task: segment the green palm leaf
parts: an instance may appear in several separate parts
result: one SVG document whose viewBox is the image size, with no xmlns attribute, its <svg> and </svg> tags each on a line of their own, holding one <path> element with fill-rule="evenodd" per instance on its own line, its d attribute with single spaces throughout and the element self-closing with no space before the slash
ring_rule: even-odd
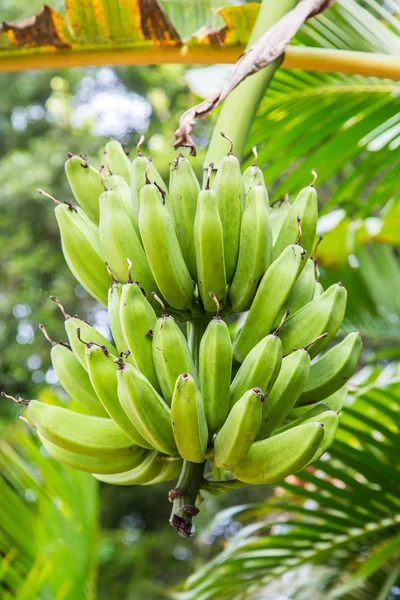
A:
<svg viewBox="0 0 400 600">
<path fill-rule="evenodd" d="M 95 597 L 95 573 L 97 542 L 97 527 L 98 496 L 96 481 L 90 475 L 64 467 L 49 457 L 37 444 L 34 437 L 26 434 L 20 427 L 9 427 L 0 443 L 0 511 L 1 515 L 0 532 L 0 597 L 5 600 L 89 600 Z"/>
<path fill-rule="evenodd" d="M 395 584 L 400 574 L 398 565 L 395 578 L 389 577 L 398 557 L 400 540 L 400 460 L 400 383 L 393 379 L 382 388 L 377 382 L 357 391 L 350 408 L 344 410 L 337 438 L 328 455 L 304 472 L 281 483 L 279 487 L 286 492 L 283 499 L 279 496 L 267 504 L 241 506 L 228 518 L 224 512 L 217 517 L 217 522 L 231 524 L 233 519 L 241 524 L 254 520 L 229 541 L 222 552 L 192 575 L 175 595 L 179 600 L 203 599 L 246 598 L 266 586 L 266 595 L 261 597 L 268 597 L 268 585 L 284 574 L 308 564 L 322 564 L 328 567 L 321 585 L 330 592 L 332 598 L 347 597 L 363 599 L 375 597 Z M 308 597 L 314 597 L 311 587 L 312 581 L 308 580 Z M 374 590 L 375 596 L 370 595 L 370 589 Z"/>
<path fill-rule="evenodd" d="M 326 183 L 323 193 L 324 210 L 340 203 L 348 210 L 366 217 L 375 208 L 397 196 L 400 190 L 400 182 L 397 176 L 400 160 L 400 86 L 396 82 L 368 77 L 308 72 L 297 70 L 279 70 L 273 80 L 253 125 L 248 151 L 248 164 L 252 160 L 250 146 L 259 146 L 259 163 L 265 171 L 266 184 L 273 190 L 273 200 L 288 192 L 295 193 L 310 181 L 311 170 L 316 169 L 318 176 L 317 184 Z M 370 1 L 365 9 L 354 0 L 338 0 L 328 11 L 305 24 L 295 41 L 300 44 L 339 49 L 400 54 L 400 43 L 398 19 L 400 7 L 397 2 L 391 3 L 392 13 L 383 7 L 383 3 Z"/>
</svg>

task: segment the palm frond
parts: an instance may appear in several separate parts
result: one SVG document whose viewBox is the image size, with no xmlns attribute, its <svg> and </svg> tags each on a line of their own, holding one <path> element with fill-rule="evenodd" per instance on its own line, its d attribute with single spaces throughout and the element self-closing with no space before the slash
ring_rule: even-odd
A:
<svg viewBox="0 0 400 600">
<path fill-rule="evenodd" d="M 400 261 L 396 252 L 393 248 L 384 244 L 374 243 L 360 247 L 352 258 L 352 266 L 348 263 L 342 268 L 324 270 L 322 278 L 324 288 L 337 281 L 342 281 L 347 289 L 349 294 L 346 314 L 341 333 L 346 334 L 357 329 L 361 334 L 367 347 L 378 350 L 378 354 L 374 359 L 385 358 L 398 358 L 400 343 Z"/>
<path fill-rule="evenodd" d="M 64 467 L 48 456 L 31 435 L 27 435 L 20 426 L 7 429 L 0 443 L 0 597 L 4 600 L 87 600 L 94 598 L 97 531 L 98 496 L 96 481 L 90 475 Z"/>
<path fill-rule="evenodd" d="M 237 507 L 236 513 L 218 515 L 215 521 L 227 528 L 234 520 L 241 529 L 225 546 L 221 553 L 193 574 L 174 596 L 182 600 L 197 600 L 258 597 L 268 597 L 268 585 L 290 572 L 298 573 L 308 564 L 326 566 L 326 572 L 319 584 L 326 597 L 342 597 L 368 600 L 395 584 L 400 575 L 398 556 L 400 548 L 400 464 L 399 460 L 400 440 L 400 381 L 396 379 L 382 387 L 377 381 L 357 391 L 352 406 L 344 410 L 336 441 L 327 454 L 311 468 L 280 483 L 275 500 L 265 504 Z M 309 591 L 312 581 L 308 580 L 308 598 L 320 597 Z M 390 578 L 392 569 L 396 569 L 397 576 Z M 285 577 L 285 595 L 289 593 Z M 265 594 L 260 592 L 266 585 Z"/>
<path fill-rule="evenodd" d="M 366 217 L 377 207 L 398 196 L 400 189 L 400 181 L 397 176 L 400 160 L 400 86 L 396 82 L 359 76 L 279 70 L 276 75 L 263 101 L 253 126 L 248 149 L 248 162 L 252 160 L 250 146 L 259 146 L 259 162 L 265 171 L 266 182 L 273 192 L 272 198 L 276 199 L 286 193 L 294 193 L 309 183 L 311 170 L 315 169 L 318 174 L 317 184 L 326 183 L 323 193 L 324 210 L 341 204 L 349 211 Z M 305 24 L 296 39 L 296 43 L 327 48 L 356 50 L 368 52 L 375 51 L 399 55 L 400 43 L 398 20 L 400 6 L 398 2 L 391 2 L 392 12 L 383 3 L 370 0 L 366 9 L 354 0 L 338 0 L 328 11 Z"/>
</svg>

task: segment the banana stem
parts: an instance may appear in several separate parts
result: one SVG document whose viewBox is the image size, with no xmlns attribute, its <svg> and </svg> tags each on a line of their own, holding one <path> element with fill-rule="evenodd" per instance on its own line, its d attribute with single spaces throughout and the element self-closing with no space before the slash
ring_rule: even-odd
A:
<svg viewBox="0 0 400 600">
<path fill-rule="evenodd" d="M 232 138 L 234 154 L 240 159 L 242 158 L 246 141 L 257 110 L 267 88 L 283 58 L 279 58 L 270 65 L 253 75 L 247 78 L 235 89 L 229 95 L 224 102 L 215 126 L 204 164 L 204 169 L 207 169 L 210 163 L 214 163 L 214 169 L 218 168 L 221 158 L 227 154 L 227 142 L 220 134 L 222 130 Z M 298 0 L 282 0 L 278 2 L 272 2 L 268 0 L 263 0 L 253 31 L 248 43 L 247 48 L 253 45 L 257 39 L 287 13 L 297 5 Z"/>
<path fill-rule="evenodd" d="M 196 506 L 196 501 L 203 479 L 205 463 L 194 463 L 184 460 L 182 468 L 176 488 L 169 492 L 169 498 L 173 503 L 170 520 L 170 524 L 184 537 L 190 537 L 192 533 L 192 518 L 198 514 L 199 510 Z"/>
<path fill-rule="evenodd" d="M 225 472 L 224 470 L 217 467 L 216 466 L 213 461 L 212 463 L 211 461 L 212 473 L 212 474 L 214 481 L 225 481 Z"/>
</svg>

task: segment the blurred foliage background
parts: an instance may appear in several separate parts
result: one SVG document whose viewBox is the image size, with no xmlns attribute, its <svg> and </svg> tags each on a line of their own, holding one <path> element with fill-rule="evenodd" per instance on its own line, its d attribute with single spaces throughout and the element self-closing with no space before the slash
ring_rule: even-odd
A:
<svg viewBox="0 0 400 600">
<path fill-rule="evenodd" d="M 174 64 L 156 67 L 92 68 L 0 74 L 0 281 L 0 388 L 27 398 L 56 395 L 65 401 L 50 364 L 49 346 L 37 327 L 42 322 L 54 340 L 64 339 L 63 318 L 48 296 L 55 294 L 71 314 L 78 313 L 107 334 L 107 312 L 94 302 L 75 281 L 64 262 L 51 201 L 36 193 L 39 187 L 61 200 L 72 199 L 63 171 L 67 153 L 86 154 L 97 167 L 102 163 L 102 148 L 111 136 L 126 144 L 133 156 L 141 133 L 146 133 L 145 149 L 166 179 L 175 152 L 171 145 L 180 114 L 196 101 L 200 86 L 209 92 L 225 67 L 197 71 Z M 261 507 L 272 493 L 271 487 L 248 488 L 204 501 L 197 526 L 205 532 L 191 540 L 180 539 L 168 524 L 167 484 L 153 489 L 98 486 L 91 477 L 57 465 L 37 446 L 23 422 L 16 422 L 17 408 L 3 400 L 0 406 L 0 426 L 4 435 L 0 448 L 2 473 L 13 484 L 0 490 L 5 507 L 16 506 L 0 529 L 0 553 L 4 559 L 0 571 L 5 600 L 10 598 L 11 583 L 27 578 L 19 599 L 54 598 L 121 598 L 135 600 L 164 598 L 169 589 L 212 558 L 244 527 L 241 519 L 233 519 L 229 512 L 213 519 L 220 510 L 255 502 Z M 297 189 L 302 178 L 307 180 L 311 164 L 299 158 L 317 152 L 324 169 L 319 192 L 325 206 L 344 209 L 335 218 L 340 225 L 333 238 L 326 235 L 322 283 L 343 280 L 352 295 L 345 327 L 360 330 L 365 341 L 363 385 L 400 358 L 400 274 L 397 251 L 386 245 L 349 246 L 349 230 L 355 218 L 376 219 L 384 205 L 387 212 L 396 209 L 399 153 L 396 141 L 399 90 L 387 82 L 331 75 L 280 72 L 259 112 L 250 142 L 261 146 L 260 159 L 266 168 L 266 180 L 278 194 Z M 396 52 L 395 32 L 400 26 L 375 15 L 382 3 L 370 1 L 359 3 L 374 21 L 374 39 L 365 42 L 373 26 L 367 19 L 361 29 L 354 3 L 342 0 L 333 18 L 343 20 L 341 32 L 324 16 L 315 27 L 304 29 L 298 40 L 306 43 L 356 49 Z M 3 0 L 0 19 L 9 20 L 26 17 L 41 7 L 41 1 Z M 199 151 L 195 163 L 199 177 L 207 145 L 216 117 L 196 125 L 196 142 Z M 60 571 L 50 571 L 61 563 L 69 573 L 72 581 L 57 589 Z M 12 553 L 7 552 L 13 544 L 27 550 L 14 570 Z M 341 86 L 340 105 L 331 131 L 328 119 Z M 394 245 L 399 238 L 395 217 L 389 242 Z M 304 117 L 302 125 L 287 116 L 301 109 Z M 277 590 L 259 598 L 283 598 Z M 53 524 L 41 530 L 44 517 Z M 273 143 L 265 144 L 266 136 L 274 134 Z M 51 3 L 54 8 L 63 9 L 60 0 Z M 364 145 L 376 139 L 380 141 L 369 149 Z M 234 597 L 228 584 L 225 597 Z M 392 137 L 382 134 L 395 127 Z M 346 7 L 353 18 L 346 22 Z M 284 107 L 279 94 L 286 93 Z M 336 260 L 345 247 L 344 259 Z M 71 547 L 76 554 L 71 562 Z"/>
</svg>

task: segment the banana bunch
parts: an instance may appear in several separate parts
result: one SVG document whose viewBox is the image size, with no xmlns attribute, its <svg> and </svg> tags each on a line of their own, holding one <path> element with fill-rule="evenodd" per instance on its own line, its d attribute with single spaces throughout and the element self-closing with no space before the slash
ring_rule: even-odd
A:
<svg viewBox="0 0 400 600">
<path fill-rule="evenodd" d="M 302 189 L 291 205 L 287 199 L 270 206 L 261 170 L 256 163 L 241 173 L 240 165 L 231 148 L 216 172 L 211 164 L 202 189 L 188 160 L 180 154 L 172 163 L 168 189 L 152 162 L 140 151 L 131 163 L 120 143 L 111 140 L 106 146 L 103 165 L 98 172 L 84 158 L 68 155 L 66 175 L 78 205 L 56 201 L 55 212 L 65 259 L 79 283 L 98 301 L 107 306 L 113 344 L 84 320 L 68 315 L 58 300 L 52 297 L 62 310 L 68 342 L 55 343 L 41 327 L 51 345 L 51 360 L 60 383 L 79 408 L 79 412 L 39 402 L 16 400 L 26 406 L 25 419 L 35 427 L 48 454 L 72 467 L 92 473 L 98 480 L 115 485 L 149 485 L 181 477 L 169 497 L 174 503 L 172 524 L 184 535 L 190 535 L 197 495 L 205 481 L 204 466 L 208 459 L 215 479 L 224 479 L 225 473 L 245 484 L 274 483 L 310 465 L 328 449 L 334 438 L 347 390 L 346 383 L 355 371 L 363 344 L 358 333 L 351 333 L 335 346 L 331 346 L 345 315 L 347 292 L 340 282 L 323 291 L 313 255 L 318 215 L 317 194 L 312 184 Z M 244 313 L 232 339 L 225 317 L 235 313 Z"/>
</svg>

